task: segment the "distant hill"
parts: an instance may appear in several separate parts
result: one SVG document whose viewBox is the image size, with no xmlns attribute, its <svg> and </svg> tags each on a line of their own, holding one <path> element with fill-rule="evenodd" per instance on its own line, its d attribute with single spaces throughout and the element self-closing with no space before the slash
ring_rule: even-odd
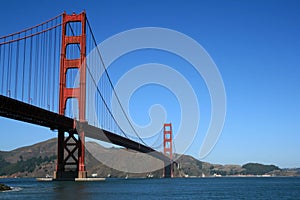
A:
<svg viewBox="0 0 300 200">
<path fill-rule="evenodd" d="M 246 174 L 261 175 L 263 175 L 273 171 L 280 170 L 277 166 L 273 165 L 265 165 L 257 163 L 249 163 L 244 165 L 241 167 L 245 169 L 246 170 L 242 173 Z"/>
<path fill-rule="evenodd" d="M 0 176 L 19 177 L 38 177 L 42 176 L 43 178 L 47 173 L 52 175 L 55 168 L 56 155 L 57 147 L 56 143 L 57 141 L 56 139 L 52 139 L 44 142 L 39 143 L 26 147 L 19 148 L 8 152 L 4 151 L 0 151 Z"/>
<path fill-rule="evenodd" d="M 86 151 L 86 166 L 89 176 L 96 173 L 98 177 L 145 177 L 150 175 L 154 177 L 161 177 L 163 172 L 161 168 L 163 164 L 162 162 L 148 155 L 122 148 L 106 148 L 94 142 L 87 142 L 86 145 L 88 151 Z M 26 147 L 19 148 L 11 151 L 0 151 L 0 177 L 44 177 L 48 175 L 52 176 L 56 166 L 57 139 L 51 139 L 49 140 Z M 300 176 L 300 169 L 281 169 L 274 165 L 264 165 L 256 163 L 249 163 L 242 166 L 238 165 L 224 165 L 212 164 L 200 161 L 188 155 L 179 155 L 175 154 L 177 164 L 174 171 L 175 177 L 183 177 L 222 176 L 260 175 L 293 176 Z M 152 171 L 150 172 L 143 172 L 145 171 Z M 113 168 L 108 166 L 114 166 Z"/>
</svg>

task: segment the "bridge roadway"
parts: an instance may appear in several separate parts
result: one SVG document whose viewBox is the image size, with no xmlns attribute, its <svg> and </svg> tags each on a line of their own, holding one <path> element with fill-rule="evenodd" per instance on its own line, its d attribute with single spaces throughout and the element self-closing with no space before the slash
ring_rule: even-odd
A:
<svg viewBox="0 0 300 200">
<path fill-rule="evenodd" d="M 68 117 L 28 104 L 5 96 L 0 95 L 0 116 L 16 120 L 47 127 L 53 130 L 61 129 L 67 132 L 74 131 L 74 120 Z M 76 127 L 83 128 L 85 132 L 85 136 L 91 138 L 114 144 L 128 148 L 139 152 L 146 153 L 162 161 L 166 164 L 170 164 L 170 159 L 162 154 L 149 147 L 126 138 L 105 130 L 92 126 L 87 123 L 82 123 L 76 120 Z"/>
</svg>

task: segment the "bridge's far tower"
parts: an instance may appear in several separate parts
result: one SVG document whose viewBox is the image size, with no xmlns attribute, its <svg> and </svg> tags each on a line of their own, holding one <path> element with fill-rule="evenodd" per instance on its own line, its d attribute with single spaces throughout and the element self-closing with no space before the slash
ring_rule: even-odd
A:
<svg viewBox="0 0 300 200">
<path fill-rule="evenodd" d="M 77 99 L 78 103 L 78 119 L 81 123 L 86 121 L 86 115 L 85 111 L 86 105 L 86 12 L 68 15 L 64 12 L 62 19 L 62 39 L 61 46 L 60 69 L 60 78 L 59 101 L 59 114 L 65 115 L 67 101 L 72 98 Z M 57 170 L 54 175 L 56 179 L 62 179 L 85 178 L 87 174 L 85 167 L 85 137 L 84 130 L 80 129 L 80 127 L 75 127 L 75 119 L 74 122 L 74 130 L 58 130 L 58 153 Z M 77 69 L 80 74 L 79 82 L 79 86 L 71 88 L 66 86 L 67 74 L 69 69 Z M 73 55 L 66 55 L 71 51 L 67 51 L 68 45 L 74 45 L 79 48 L 80 56 L 73 59 Z M 79 35 L 75 35 L 71 25 L 73 22 L 81 25 L 81 33 L 76 33 Z M 78 133 L 78 137 L 73 135 Z M 69 31 L 66 29 L 72 29 Z M 68 34 L 70 32 L 73 34 Z"/>
<path fill-rule="evenodd" d="M 164 146 L 164 155 L 168 157 L 170 160 L 170 162 L 169 163 L 165 163 L 164 172 L 164 177 L 167 178 L 173 177 L 173 163 L 172 158 L 173 160 L 172 149 L 172 124 L 170 123 L 168 124 L 164 124 L 163 140 Z"/>
</svg>

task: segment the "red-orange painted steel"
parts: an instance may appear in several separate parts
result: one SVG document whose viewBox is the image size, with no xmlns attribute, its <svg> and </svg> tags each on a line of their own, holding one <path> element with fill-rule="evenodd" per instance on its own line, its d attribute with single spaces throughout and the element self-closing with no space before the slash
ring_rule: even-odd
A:
<svg viewBox="0 0 300 200">
<path fill-rule="evenodd" d="M 170 158 L 171 161 L 172 159 L 172 124 L 170 123 L 168 124 L 164 124 L 164 155 Z"/>
<path fill-rule="evenodd" d="M 164 172 L 166 177 L 166 174 L 170 174 L 171 177 L 173 177 L 173 171 L 172 162 L 173 156 L 172 151 L 173 153 L 172 144 L 172 125 L 171 123 L 165 123 L 164 126 L 163 140 L 164 146 L 164 155 L 170 159 L 170 165 L 168 168 L 166 165 L 164 170 L 170 170 L 170 172 Z"/>
<path fill-rule="evenodd" d="M 67 100 L 71 98 L 75 98 L 78 100 L 79 112 L 79 119 L 76 119 L 82 122 L 86 121 L 85 115 L 86 115 L 85 107 L 86 109 L 86 14 L 87 13 L 83 12 L 79 14 L 74 13 L 70 15 L 63 13 L 62 18 L 62 42 L 61 46 L 60 69 L 60 81 L 59 104 L 59 114 L 65 115 L 66 106 Z M 77 165 L 78 175 L 79 178 L 83 178 L 86 176 L 85 161 L 85 134 L 83 129 L 77 129 L 79 137 L 77 141 L 79 147 L 78 150 L 78 160 L 76 164 Z M 80 82 L 78 88 L 66 88 L 66 76 L 68 69 L 72 68 L 77 68 L 80 73 Z M 64 155 L 61 153 L 62 149 L 67 150 L 67 141 L 61 142 L 62 140 L 59 136 L 58 147 L 58 159 L 57 170 L 64 170 L 66 166 L 58 166 L 61 165 L 67 164 L 63 157 Z M 80 59 L 67 59 L 66 51 L 68 44 L 78 44 L 80 48 Z M 74 22 L 81 22 L 81 35 L 73 36 L 67 35 L 66 30 L 67 24 Z M 67 155 L 69 156 L 73 157 L 73 155 Z"/>
</svg>

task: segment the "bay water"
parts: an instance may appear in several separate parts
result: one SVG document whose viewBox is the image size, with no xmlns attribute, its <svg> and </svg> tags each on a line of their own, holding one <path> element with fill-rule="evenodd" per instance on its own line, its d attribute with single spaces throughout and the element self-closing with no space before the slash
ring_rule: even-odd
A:
<svg viewBox="0 0 300 200">
<path fill-rule="evenodd" d="M 143 199 L 147 200 L 156 199 L 242 199 L 253 199 L 257 200 L 264 199 L 300 199 L 300 177 L 222 177 L 218 178 L 184 178 L 162 179 L 107 179 L 102 182 L 78 182 L 64 181 L 38 182 L 34 179 L 0 179 L 0 183 L 13 187 L 13 191 L 0 192 L 0 199 L 23 199 L 27 200 L 34 199 L 42 200 L 55 199 L 116 199 Z"/>
</svg>

